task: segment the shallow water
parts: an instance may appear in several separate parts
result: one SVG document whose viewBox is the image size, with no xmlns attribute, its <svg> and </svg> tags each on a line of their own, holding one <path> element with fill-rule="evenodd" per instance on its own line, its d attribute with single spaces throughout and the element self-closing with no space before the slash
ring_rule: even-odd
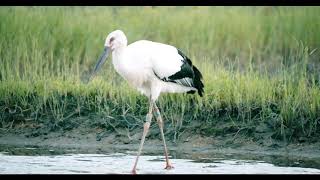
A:
<svg viewBox="0 0 320 180">
<path fill-rule="evenodd" d="M 135 152 L 130 151 L 126 151 L 122 153 L 99 153 L 95 154 L 89 153 L 76 153 L 76 151 L 59 151 L 51 149 L 44 150 L 39 148 L 29 148 L 23 147 L 21 148 L 2 148 L 0 154 L 0 173 L 3 174 L 129 174 L 135 159 Z M 277 163 L 267 162 L 264 160 L 254 160 L 239 156 L 236 159 L 234 155 L 201 154 L 197 153 L 170 157 L 172 164 L 175 168 L 171 170 L 164 170 L 165 161 L 163 156 L 147 155 L 143 154 L 139 160 L 137 171 L 138 174 L 315 174 L 320 174 L 320 169 L 317 164 L 312 167 L 291 167 L 294 166 L 308 166 L 308 163 L 304 163 L 300 160 L 287 160 L 291 163 L 282 163 L 282 165 L 277 165 Z M 280 161 L 281 157 L 274 157 Z"/>
</svg>

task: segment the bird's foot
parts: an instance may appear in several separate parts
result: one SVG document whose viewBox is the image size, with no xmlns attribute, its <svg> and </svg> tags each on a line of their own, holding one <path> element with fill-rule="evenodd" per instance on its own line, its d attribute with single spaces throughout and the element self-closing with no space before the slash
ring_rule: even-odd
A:
<svg viewBox="0 0 320 180">
<path fill-rule="evenodd" d="M 168 164 L 167 164 L 165 168 L 167 170 L 174 169 L 174 167 L 172 165 Z"/>
<path fill-rule="evenodd" d="M 137 174 L 135 169 L 134 169 L 130 172 L 134 175 L 136 175 Z"/>
</svg>

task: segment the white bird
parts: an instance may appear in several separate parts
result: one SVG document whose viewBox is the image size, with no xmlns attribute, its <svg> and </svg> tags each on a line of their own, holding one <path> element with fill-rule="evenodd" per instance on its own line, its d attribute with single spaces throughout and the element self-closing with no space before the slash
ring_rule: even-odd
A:
<svg viewBox="0 0 320 180">
<path fill-rule="evenodd" d="M 166 161 L 166 165 L 165 169 L 169 169 L 173 168 L 169 161 L 163 130 L 163 121 L 156 103 L 156 101 L 161 93 L 193 93 L 197 92 L 202 97 L 204 85 L 201 80 L 203 76 L 195 66 L 193 66 L 191 60 L 176 48 L 170 45 L 144 40 L 137 41 L 127 46 L 127 39 L 124 33 L 120 30 L 115 30 L 108 35 L 105 41 L 104 50 L 96 65 L 91 78 L 95 75 L 107 58 L 110 50 L 112 53 L 112 60 L 115 70 L 134 87 L 144 95 L 149 98 L 149 109 L 144 126 L 143 134 L 137 156 L 132 171 L 135 175 L 139 157 L 143 147 L 144 141 L 149 129 L 153 111 L 157 120 L 160 130 L 163 142 Z"/>
</svg>

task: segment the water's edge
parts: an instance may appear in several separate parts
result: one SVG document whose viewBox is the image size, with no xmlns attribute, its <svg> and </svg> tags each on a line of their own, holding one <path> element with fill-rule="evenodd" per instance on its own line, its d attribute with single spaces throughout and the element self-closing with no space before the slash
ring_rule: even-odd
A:
<svg viewBox="0 0 320 180">
<path fill-rule="evenodd" d="M 26 147 L 0 146 L 0 173 L 3 174 L 90 174 L 126 174 L 130 173 L 135 157 L 136 152 L 128 151 L 110 153 L 84 154 L 78 152 L 74 149 L 62 149 Z M 254 160 L 248 157 L 231 154 L 223 154 L 204 152 L 198 152 L 188 153 L 173 151 L 170 160 L 175 169 L 171 170 L 164 170 L 165 161 L 163 156 L 155 155 L 144 153 L 139 160 L 138 172 L 142 174 L 320 174 L 320 168 L 300 167 L 301 166 L 309 166 L 306 160 L 290 159 L 282 157 L 267 157 Z"/>
<path fill-rule="evenodd" d="M 195 136 L 185 141 L 176 143 L 169 141 L 167 143 L 169 154 L 172 159 L 178 159 L 191 160 L 197 163 L 210 163 L 214 159 L 256 161 L 260 161 L 280 167 L 288 167 L 313 168 L 320 169 L 320 147 L 318 143 L 310 144 L 290 144 L 285 146 L 281 144 L 275 147 L 274 143 L 270 146 L 261 146 L 251 141 L 243 141 L 241 144 L 235 141 L 234 143 L 224 143 L 224 139 Z M 4 155 L 13 156 L 13 155 L 24 156 L 55 156 L 67 154 L 106 154 L 123 153 L 123 156 L 134 157 L 140 142 L 139 138 L 140 134 L 128 141 L 124 141 L 129 137 L 117 136 L 111 134 L 97 141 L 97 133 L 79 132 L 73 133 L 52 133 L 45 136 L 30 137 L 23 134 L 0 134 L 0 152 L 5 152 Z M 163 147 L 161 139 L 147 138 L 143 150 L 142 156 L 158 156 L 163 158 Z M 131 162 L 126 164 L 133 164 Z"/>
</svg>

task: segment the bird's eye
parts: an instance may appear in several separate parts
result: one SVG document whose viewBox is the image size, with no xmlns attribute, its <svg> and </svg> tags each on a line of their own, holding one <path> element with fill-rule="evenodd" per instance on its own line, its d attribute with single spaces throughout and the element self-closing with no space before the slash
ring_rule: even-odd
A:
<svg viewBox="0 0 320 180">
<path fill-rule="evenodd" d="M 110 39 L 110 44 L 113 40 L 114 41 L 115 38 L 113 37 L 111 38 Z"/>
</svg>

